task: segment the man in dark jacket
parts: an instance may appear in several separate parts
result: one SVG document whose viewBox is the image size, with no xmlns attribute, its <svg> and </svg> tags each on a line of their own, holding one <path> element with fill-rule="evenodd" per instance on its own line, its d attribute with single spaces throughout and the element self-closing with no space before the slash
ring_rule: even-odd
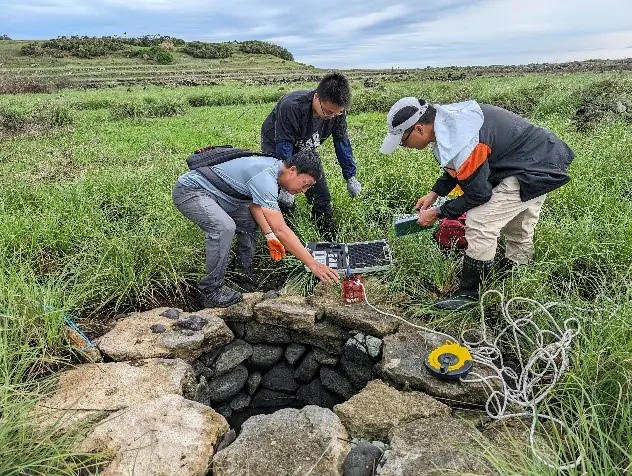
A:
<svg viewBox="0 0 632 476">
<path fill-rule="evenodd" d="M 274 155 L 283 161 L 300 150 L 315 149 L 330 136 L 332 136 L 337 159 L 341 167 L 343 176 L 347 184 L 348 193 L 354 198 L 361 192 L 361 184 L 356 178 L 356 165 L 347 131 L 346 115 L 351 99 L 351 93 L 348 81 L 341 73 L 330 73 L 323 77 L 316 90 L 301 90 L 288 93 L 282 97 L 265 120 L 261 128 L 261 148 L 264 153 Z M 305 195 L 312 208 L 312 215 L 323 238 L 328 241 L 336 241 L 336 227 L 333 217 L 330 194 L 325 176 L 323 172 L 320 179 Z M 279 203 L 284 213 L 292 213 L 294 206 L 294 197 L 282 189 L 279 194 Z"/>
<path fill-rule="evenodd" d="M 439 301 L 435 304 L 438 308 L 452 310 L 475 305 L 478 299 L 480 282 L 491 268 L 496 251 L 498 238 L 502 231 L 506 241 L 506 254 L 499 266 L 505 269 L 530 262 L 534 252 L 533 235 L 546 194 L 562 186 L 570 180 L 567 170 L 575 155 L 567 144 L 546 129 L 534 125 L 522 117 L 501 108 L 470 101 L 445 105 L 432 105 L 416 98 L 409 97 L 401 99 L 391 107 L 387 117 L 388 132 L 381 148 L 381 153 L 392 153 L 399 145 L 420 150 L 432 144 L 434 156 L 444 171 L 429 193 L 419 199 L 416 206 L 419 211 L 418 225 L 429 226 L 441 217 L 456 218 L 467 212 L 465 232 L 468 245 L 457 295 Z M 464 194 L 437 207 L 433 206 L 438 197 L 447 195 L 458 184 Z"/>
</svg>

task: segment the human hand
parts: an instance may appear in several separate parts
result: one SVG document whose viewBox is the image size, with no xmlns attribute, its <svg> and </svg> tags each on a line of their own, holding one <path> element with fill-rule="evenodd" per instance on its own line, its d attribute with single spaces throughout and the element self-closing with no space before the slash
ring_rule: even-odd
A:
<svg viewBox="0 0 632 476">
<path fill-rule="evenodd" d="M 433 225 L 437 219 L 437 212 L 435 208 L 430 208 L 428 209 L 420 210 L 418 214 L 419 217 L 417 221 L 417 224 L 424 227 L 429 227 Z"/>
<path fill-rule="evenodd" d="M 354 198 L 359 195 L 362 189 L 361 184 L 354 175 L 347 180 L 347 188 L 349 195 L 353 198 Z"/>
<path fill-rule="evenodd" d="M 285 247 L 283 245 L 276 237 L 273 232 L 266 234 L 267 244 L 271 258 L 275 261 L 282 260 L 286 255 Z"/>
<path fill-rule="evenodd" d="M 322 282 L 327 284 L 331 284 L 339 281 L 339 277 L 338 273 L 328 266 L 317 262 L 315 262 L 309 266 L 310 271 Z"/>
<path fill-rule="evenodd" d="M 438 194 L 434 192 L 429 192 L 429 193 L 420 198 L 417 202 L 415 208 L 417 210 L 425 210 L 432 206 L 438 198 Z"/>
</svg>

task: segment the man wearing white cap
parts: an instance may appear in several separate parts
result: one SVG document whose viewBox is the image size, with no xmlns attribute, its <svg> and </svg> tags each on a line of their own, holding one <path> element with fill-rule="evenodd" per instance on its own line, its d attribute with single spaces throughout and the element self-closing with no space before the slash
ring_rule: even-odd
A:
<svg viewBox="0 0 632 476">
<path fill-rule="evenodd" d="M 416 207 L 419 211 L 418 225 L 429 226 L 441 217 L 456 218 L 467 212 L 465 234 L 468 244 L 457 295 L 436 302 L 435 306 L 441 309 L 454 310 L 475 305 L 478 299 L 480 282 L 490 270 L 497 248 L 497 240 L 502 231 L 506 242 L 505 256 L 498 267 L 504 269 L 530 262 L 534 252 L 533 235 L 546 194 L 570 181 L 567 170 L 575 155 L 569 146 L 547 129 L 536 126 L 520 116 L 496 106 L 480 104 L 473 100 L 444 105 L 430 105 L 426 101 L 411 97 L 399 99 L 391 108 L 387 116 L 388 132 L 379 151 L 390 155 L 399 145 L 421 150 L 432 144 L 433 154 L 444 172 L 429 192 L 417 201 Z M 447 195 L 458 184 L 464 194 L 437 207 L 433 206 L 438 197 Z"/>
</svg>

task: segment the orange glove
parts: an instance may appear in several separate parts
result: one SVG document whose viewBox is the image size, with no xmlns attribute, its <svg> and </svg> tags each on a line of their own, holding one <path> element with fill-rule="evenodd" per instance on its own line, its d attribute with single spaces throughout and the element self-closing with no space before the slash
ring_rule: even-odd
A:
<svg viewBox="0 0 632 476">
<path fill-rule="evenodd" d="M 275 261 L 281 260 L 286 257 L 286 252 L 284 247 L 282 243 L 277 239 L 273 232 L 266 234 L 267 244 L 271 258 Z"/>
</svg>

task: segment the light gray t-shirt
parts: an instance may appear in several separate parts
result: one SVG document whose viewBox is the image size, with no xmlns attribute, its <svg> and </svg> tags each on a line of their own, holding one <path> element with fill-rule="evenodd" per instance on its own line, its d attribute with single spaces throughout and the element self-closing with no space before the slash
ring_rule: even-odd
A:
<svg viewBox="0 0 632 476">
<path fill-rule="evenodd" d="M 227 211 L 231 211 L 240 206 L 251 203 L 274 210 L 280 210 L 278 203 L 278 178 L 282 169 L 282 161 L 272 157 L 258 156 L 251 156 L 234 159 L 212 167 L 213 171 L 227 183 L 235 191 L 252 198 L 251 200 L 240 200 L 230 196 L 221 191 L 212 184 L 199 172 L 195 170 L 190 170 L 179 177 L 178 182 L 184 186 L 203 189 L 213 194 L 219 205 Z"/>
</svg>

